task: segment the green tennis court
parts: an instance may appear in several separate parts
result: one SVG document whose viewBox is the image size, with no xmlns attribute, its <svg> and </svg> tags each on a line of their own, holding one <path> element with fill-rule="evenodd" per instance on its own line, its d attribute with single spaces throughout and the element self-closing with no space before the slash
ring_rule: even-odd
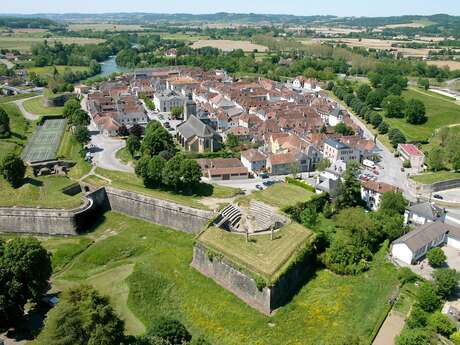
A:
<svg viewBox="0 0 460 345">
<path fill-rule="evenodd" d="M 42 126 L 38 127 L 36 131 L 27 144 L 22 154 L 22 159 L 29 163 L 52 160 L 56 159 L 59 147 L 66 125 L 66 119 L 46 119 Z"/>
</svg>

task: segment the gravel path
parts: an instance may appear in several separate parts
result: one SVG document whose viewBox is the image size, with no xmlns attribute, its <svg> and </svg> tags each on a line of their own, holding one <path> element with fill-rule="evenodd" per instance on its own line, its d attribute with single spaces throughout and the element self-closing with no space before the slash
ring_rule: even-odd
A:
<svg viewBox="0 0 460 345">
<path fill-rule="evenodd" d="M 372 345 L 391 345 L 395 344 L 395 339 L 401 332 L 404 326 L 405 322 L 405 317 L 401 314 L 397 312 L 392 311 L 388 316 L 382 326 L 379 332 Z"/>
<path fill-rule="evenodd" d="M 39 119 L 40 117 L 39 115 L 28 112 L 24 107 L 24 102 L 31 99 L 35 98 L 42 97 L 42 95 L 38 95 L 40 96 L 36 96 L 24 99 L 17 100 L 13 102 L 13 103 L 17 105 L 19 109 L 22 113 L 25 118 L 30 121 L 35 121 Z"/>
</svg>

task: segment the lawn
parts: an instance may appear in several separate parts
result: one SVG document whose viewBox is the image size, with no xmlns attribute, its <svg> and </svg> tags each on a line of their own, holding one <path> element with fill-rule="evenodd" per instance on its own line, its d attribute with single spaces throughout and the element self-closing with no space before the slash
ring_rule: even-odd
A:
<svg viewBox="0 0 460 345">
<path fill-rule="evenodd" d="M 237 201 L 247 203 L 250 199 L 254 199 L 268 204 L 280 208 L 287 206 L 292 205 L 298 202 L 303 202 L 309 199 L 314 193 L 310 192 L 303 188 L 295 185 L 284 183 L 277 183 L 261 191 L 256 191 L 247 196 L 242 197 Z"/>
<path fill-rule="evenodd" d="M 24 94 L 20 94 L 9 96 L 0 96 L 0 104 L 11 102 L 18 100 L 32 97 L 38 95 L 35 93 L 22 93 Z"/>
<path fill-rule="evenodd" d="M 91 169 L 91 165 L 87 162 L 84 159 L 80 153 L 82 147 L 67 129 L 64 134 L 57 154 L 58 158 L 62 158 L 74 161 L 76 165 L 72 167 L 68 175 L 74 179 L 78 179 L 89 173 Z"/>
<path fill-rule="evenodd" d="M 406 100 L 412 98 L 420 100 L 425 104 L 428 120 L 425 124 L 419 125 L 414 125 L 407 123 L 405 119 L 394 119 L 385 118 L 385 121 L 388 122 L 391 127 L 399 128 L 404 134 L 409 141 L 418 141 L 431 140 L 435 130 L 445 126 L 460 123 L 460 106 L 451 98 L 431 92 L 422 90 L 417 88 L 410 88 L 402 93 Z"/>
<path fill-rule="evenodd" d="M 102 187 L 108 184 L 108 181 L 105 180 L 100 178 L 95 175 L 90 175 L 86 177 L 81 181 L 88 184 L 89 184 L 97 188 Z"/>
<path fill-rule="evenodd" d="M 202 184 L 197 194 L 186 195 L 167 190 L 157 189 L 149 189 L 144 186 L 141 178 L 132 173 L 116 172 L 100 168 L 96 168 L 96 173 L 111 180 L 111 184 L 113 187 L 127 190 L 162 199 L 196 208 L 204 209 L 208 208 L 204 204 L 199 201 L 205 197 L 228 198 L 236 195 L 239 191 L 238 189 L 214 185 L 208 185 Z"/>
<path fill-rule="evenodd" d="M 281 344 L 285 345 L 326 344 L 334 343 L 339 336 L 353 335 L 362 337 L 365 343 L 369 343 L 371 333 L 387 308 L 387 300 L 397 284 L 395 267 L 384 260 L 385 252 L 378 253 L 368 272 L 357 276 L 338 276 L 326 270 L 319 270 L 299 292 L 288 305 L 279 309 L 273 317 L 267 317 L 248 306 L 232 294 L 190 267 L 192 256 L 193 236 L 109 211 L 94 232 L 84 236 L 95 241 L 79 255 L 79 249 L 85 245 L 78 242 L 81 238 L 69 238 L 77 244 L 73 251 L 75 256 L 66 267 L 53 277 L 54 290 L 80 283 L 90 283 L 104 293 L 108 294 L 116 309 L 125 321 L 129 333 L 142 333 L 142 325 L 148 327 L 156 317 L 169 316 L 180 319 L 194 335 L 203 334 L 215 345 L 264 345 Z M 47 247 L 51 247 L 56 254 L 60 249 L 52 237 L 42 243 Z M 68 247 L 70 243 L 64 242 L 62 246 Z"/>
<path fill-rule="evenodd" d="M 58 65 L 56 66 L 32 67 L 27 68 L 27 72 L 30 73 L 35 73 L 41 76 L 47 75 L 52 77 L 54 70 L 55 67 L 59 74 L 63 74 L 68 70 L 69 70 L 73 72 L 82 72 L 87 71 L 90 69 L 86 66 L 74 66 Z"/>
<path fill-rule="evenodd" d="M 20 111 L 16 105 L 12 103 L 2 103 L 0 106 L 6 111 L 9 117 L 10 121 L 10 125 L 12 133 L 10 137 L 4 139 L 0 139 L 0 160 L 7 154 L 11 152 L 20 153 L 28 137 L 32 132 L 35 126 L 25 120 Z"/>
<path fill-rule="evenodd" d="M 422 174 L 413 176 L 410 178 L 417 182 L 423 184 L 430 184 L 438 182 L 456 179 L 460 179 L 460 172 L 440 171 L 439 172 L 427 173 Z"/>
<path fill-rule="evenodd" d="M 44 177 L 30 177 L 26 178 L 25 183 L 20 187 L 16 189 L 12 188 L 4 179 L 0 177 L 0 206 L 17 206 L 32 207 L 51 208 L 68 209 L 77 207 L 82 204 L 81 195 L 69 196 L 62 193 L 62 189 L 69 186 L 75 182 L 66 177 L 58 176 L 48 176 Z"/>
<path fill-rule="evenodd" d="M 132 156 L 128 150 L 127 147 L 124 147 L 122 148 L 116 152 L 116 158 L 117 158 L 122 162 L 126 164 L 127 164 L 133 161 L 133 157 Z"/>
<path fill-rule="evenodd" d="M 301 225 L 296 223 L 292 223 L 284 226 L 281 230 L 277 232 L 274 240 L 271 240 L 271 235 L 254 235 L 250 237 L 250 241 L 247 243 L 245 235 L 232 233 L 213 227 L 200 234 L 197 240 L 208 248 L 223 254 L 240 266 L 263 277 L 268 282 L 273 282 L 277 280 L 281 274 L 297 256 L 296 253 L 300 252 L 311 243 L 314 237 L 312 232 Z"/>
<path fill-rule="evenodd" d="M 25 110 L 31 113 L 38 115 L 62 115 L 63 113 L 63 107 L 48 107 L 44 106 L 43 101 L 43 96 L 39 97 L 33 98 L 32 99 L 24 101 L 23 105 L 24 105 Z"/>
</svg>

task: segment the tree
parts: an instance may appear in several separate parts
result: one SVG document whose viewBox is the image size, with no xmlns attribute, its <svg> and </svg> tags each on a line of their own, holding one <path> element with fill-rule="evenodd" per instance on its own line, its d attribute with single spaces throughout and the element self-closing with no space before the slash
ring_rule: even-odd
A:
<svg viewBox="0 0 460 345">
<path fill-rule="evenodd" d="M 391 95 L 386 97 L 383 101 L 383 107 L 385 111 L 385 116 L 389 118 L 400 118 L 404 117 L 404 111 L 406 106 L 403 97 L 394 95 Z"/>
<path fill-rule="evenodd" d="M 442 147 L 436 146 L 430 150 L 428 154 L 427 161 L 428 165 L 432 171 L 439 171 L 443 169 L 444 169 L 444 150 Z"/>
<path fill-rule="evenodd" d="M 440 267 L 444 265 L 446 260 L 447 259 L 445 254 L 442 250 L 441 248 L 434 248 L 430 250 L 429 250 L 427 254 L 427 258 L 429 263 L 432 267 Z"/>
<path fill-rule="evenodd" d="M 385 122 L 383 120 L 377 128 L 380 134 L 384 134 L 388 133 L 389 129 L 389 125 Z"/>
<path fill-rule="evenodd" d="M 0 164 L 0 171 L 5 180 L 8 181 L 13 188 L 17 188 L 21 186 L 25 175 L 26 170 L 26 166 L 22 160 L 18 155 L 13 153 L 10 153 L 5 156 Z"/>
<path fill-rule="evenodd" d="M 412 328 L 410 329 L 421 328 L 426 327 L 428 323 L 428 318 L 429 314 L 420 308 L 418 307 L 414 307 L 411 312 L 409 317 L 406 323 L 407 327 Z"/>
<path fill-rule="evenodd" d="M 455 269 L 444 268 L 440 269 L 436 269 L 433 274 L 435 284 L 438 294 L 445 298 L 447 298 L 453 294 L 456 290 L 458 283 L 458 275 Z"/>
<path fill-rule="evenodd" d="M 8 115 L 5 110 L 1 107 L 0 108 L 0 138 L 5 138 L 9 137 L 11 133 L 10 126 L 10 121 Z"/>
<path fill-rule="evenodd" d="M 124 325 L 123 321 L 119 319 L 110 305 L 108 299 L 100 295 L 96 290 L 89 286 L 77 286 L 64 291 L 57 306 L 49 312 L 44 328 L 42 332 L 36 340 L 39 345 L 53 344 L 70 345 L 107 345 L 120 344 L 124 343 L 125 338 L 124 333 Z"/>
<path fill-rule="evenodd" d="M 10 324 L 16 321 L 23 316 L 25 304 L 30 300 L 37 302 L 48 289 L 49 285 L 48 281 L 52 273 L 50 256 L 46 250 L 42 247 L 39 241 L 33 238 L 15 238 L 5 243 L 0 241 L 0 323 Z"/>
<path fill-rule="evenodd" d="M 153 156 L 149 161 L 147 167 L 147 176 L 145 181 L 144 182 L 146 186 L 158 186 L 162 183 L 163 173 L 163 172 L 166 162 L 162 157 L 158 156 Z"/>
<path fill-rule="evenodd" d="M 129 153 L 134 157 L 134 156 L 139 150 L 141 146 L 141 142 L 139 138 L 136 136 L 132 134 L 130 134 L 127 139 L 126 142 L 126 146 Z"/>
<path fill-rule="evenodd" d="M 239 140 L 237 136 L 231 133 L 229 133 L 226 137 L 225 144 L 228 148 L 233 149 L 234 149 L 240 145 Z"/>
<path fill-rule="evenodd" d="M 144 132 L 144 131 L 143 127 L 138 124 L 134 124 L 129 130 L 129 134 L 131 134 L 139 138 L 140 140 Z"/>
<path fill-rule="evenodd" d="M 389 136 L 390 141 L 395 148 L 396 146 L 397 148 L 398 144 L 402 144 L 406 142 L 406 139 L 402 132 L 399 129 L 395 128 L 391 128 L 388 133 L 388 138 Z"/>
<path fill-rule="evenodd" d="M 148 332 L 148 335 L 155 336 L 159 337 L 167 341 L 172 345 L 180 345 L 189 342 L 192 338 L 190 334 L 185 327 L 178 320 L 162 317 L 154 322 L 154 323 Z"/>
<path fill-rule="evenodd" d="M 377 89 L 372 91 L 371 91 L 368 95 L 366 99 L 366 104 L 374 108 L 380 108 L 383 100 L 387 95 L 386 91 L 382 89 Z"/>
<path fill-rule="evenodd" d="M 456 327 L 452 320 L 451 321 L 450 317 L 438 311 L 439 312 L 436 312 L 432 315 L 431 316 L 429 320 L 429 326 L 437 333 L 442 335 L 446 337 L 448 337 L 456 331 Z"/>
<path fill-rule="evenodd" d="M 383 120 L 382 116 L 380 114 L 375 112 L 370 117 L 370 122 L 373 126 L 375 128 L 379 127 Z"/>
<path fill-rule="evenodd" d="M 117 133 L 118 133 L 119 136 L 124 137 L 129 136 L 130 132 L 127 128 L 124 124 L 120 126 Z"/>
<path fill-rule="evenodd" d="M 74 136 L 77 141 L 83 145 L 87 144 L 90 140 L 90 134 L 88 128 L 85 126 L 79 125 L 81 126 L 77 126 L 74 131 Z"/>
<path fill-rule="evenodd" d="M 289 167 L 290 171 L 291 174 L 294 179 L 298 179 L 297 178 L 300 171 L 300 165 L 298 161 L 293 161 L 295 162 L 290 163 Z"/>
<path fill-rule="evenodd" d="M 200 167 L 196 161 L 192 159 L 184 159 L 181 163 L 180 174 L 181 172 L 181 178 L 183 186 L 185 186 L 189 189 L 193 188 L 201 182 L 202 172 Z"/>
<path fill-rule="evenodd" d="M 303 211 L 300 216 L 301 221 L 304 226 L 308 228 L 314 227 L 317 223 L 317 217 L 318 217 L 317 213 L 315 209 L 311 207 L 306 207 Z"/>
<path fill-rule="evenodd" d="M 174 142 L 172 137 L 170 133 L 160 125 L 159 127 L 151 127 L 147 126 L 144 138 L 141 144 L 141 149 L 143 153 L 152 156 L 157 155 L 163 151 L 174 151 Z M 153 120 L 149 125 L 154 122 Z"/>
<path fill-rule="evenodd" d="M 138 160 L 135 167 L 135 171 L 136 175 L 142 178 L 143 178 L 145 184 L 145 180 L 148 176 L 148 165 L 150 161 L 151 158 L 147 156 L 144 156 Z"/>
<path fill-rule="evenodd" d="M 79 110 L 81 107 L 80 103 L 77 99 L 73 98 L 72 98 L 65 102 L 63 110 L 63 115 L 68 118 L 77 110 Z"/>
<path fill-rule="evenodd" d="M 367 84 L 361 84 L 356 91 L 356 95 L 361 101 L 365 102 L 368 95 L 372 90 L 372 88 Z"/>
<path fill-rule="evenodd" d="M 406 120 L 408 123 L 418 125 L 416 124 L 421 124 L 425 123 L 427 119 L 425 106 L 423 102 L 417 99 L 410 99 L 407 103 L 405 111 L 406 116 Z"/>
<path fill-rule="evenodd" d="M 403 330 L 401 334 L 396 338 L 395 345 L 431 345 L 431 338 L 430 334 L 428 330 L 418 328 L 416 329 L 410 329 L 408 328 Z"/>
<path fill-rule="evenodd" d="M 383 194 L 380 205 L 380 210 L 383 211 L 393 213 L 404 214 L 406 208 L 409 202 L 406 200 L 401 192 L 397 191 L 398 192 L 387 192 Z"/>
<path fill-rule="evenodd" d="M 425 282 L 421 284 L 417 293 L 417 305 L 423 310 L 427 312 L 432 312 L 439 308 L 442 302 L 441 297 L 437 293 L 436 287 L 431 283 Z"/>
<path fill-rule="evenodd" d="M 181 118 L 183 113 L 183 108 L 181 107 L 172 107 L 171 112 L 171 114 L 172 118 L 177 119 Z"/>
<path fill-rule="evenodd" d="M 90 119 L 89 118 L 88 113 L 81 109 L 76 109 L 68 116 L 69 122 L 71 125 L 78 126 L 86 126 L 90 123 Z"/>
<path fill-rule="evenodd" d="M 348 126 L 343 123 L 338 123 L 334 128 L 335 133 L 340 134 L 346 136 L 353 135 L 354 133 L 354 132 L 353 128 Z"/>
<path fill-rule="evenodd" d="M 355 161 L 349 161 L 345 172 L 343 176 L 343 183 L 339 183 L 339 191 L 338 196 L 336 202 L 338 209 L 343 209 L 349 207 L 353 207 L 357 206 L 362 205 L 361 192 L 361 185 L 357 177 L 359 173 L 359 164 Z"/>
<path fill-rule="evenodd" d="M 452 161 L 452 166 L 454 170 L 458 172 L 459 170 L 460 172 L 460 152 L 458 152 L 454 157 Z"/>
<path fill-rule="evenodd" d="M 430 88 L 430 83 L 428 79 L 424 78 L 419 78 L 418 81 L 418 85 L 419 87 L 424 89 L 427 90 Z"/>
<path fill-rule="evenodd" d="M 165 165 L 162 176 L 162 180 L 165 185 L 175 190 L 181 189 L 182 185 L 182 163 L 185 159 L 182 155 L 178 154 L 169 160 Z"/>
<path fill-rule="evenodd" d="M 318 171 L 325 171 L 327 169 L 331 166 L 331 162 L 327 159 L 326 158 L 322 158 L 318 163 L 317 168 Z"/>
</svg>

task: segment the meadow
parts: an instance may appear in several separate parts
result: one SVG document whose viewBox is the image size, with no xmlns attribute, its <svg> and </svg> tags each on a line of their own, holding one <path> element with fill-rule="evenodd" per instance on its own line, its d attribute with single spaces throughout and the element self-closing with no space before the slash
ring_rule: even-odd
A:
<svg viewBox="0 0 460 345">
<path fill-rule="evenodd" d="M 288 345 L 323 344 L 332 344 L 342 336 L 358 336 L 368 343 L 375 327 L 387 310 L 387 300 L 397 284 L 395 267 L 386 262 L 384 249 L 377 255 L 368 272 L 357 276 L 339 276 L 320 268 L 287 306 L 281 308 L 270 318 L 249 307 L 236 297 L 190 267 L 194 240 L 192 235 L 179 232 L 109 211 L 100 221 L 93 231 L 82 237 L 43 239 L 43 245 L 53 252 L 53 264 L 55 271 L 53 278 L 53 287 L 56 291 L 74 284 L 89 283 L 110 297 L 116 310 L 125 321 L 128 332 L 132 334 L 142 333 L 157 317 L 168 316 L 179 318 L 195 335 L 203 334 L 215 345 L 238 345 L 242 344 L 259 345 L 284 344 Z"/>
<path fill-rule="evenodd" d="M 58 37 L 60 36 L 43 37 L 43 35 L 37 36 L 31 36 L 28 34 L 21 33 L 21 34 L 4 35 L 0 35 L 0 49 L 14 49 L 18 50 L 22 52 L 30 52 L 33 46 L 37 44 L 42 43 L 46 40 L 48 44 L 53 45 L 57 42 L 61 42 L 64 44 L 76 44 L 81 45 L 92 44 L 96 44 L 104 42 L 106 40 L 94 38 L 74 37 Z"/>
<path fill-rule="evenodd" d="M 230 51 L 240 49 L 247 52 L 251 52 L 255 50 L 259 52 L 264 52 L 268 50 L 267 47 L 259 44 L 255 44 L 248 41 L 228 40 L 199 40 L 195 41 L 191 47 L 196 49 L 206 47 L 212 47 L 220 49 L 224 51 Z"/>
<path fill-rule="evenodd" d="M 43 104 L 43 96 L 39 97 L 38 97 L 27 100 L 23 103 L 25 110 L 33 114 L 40 115 L 62 115 L 63 113 L 63 107 L 48 107 Z"/>
</svg>

